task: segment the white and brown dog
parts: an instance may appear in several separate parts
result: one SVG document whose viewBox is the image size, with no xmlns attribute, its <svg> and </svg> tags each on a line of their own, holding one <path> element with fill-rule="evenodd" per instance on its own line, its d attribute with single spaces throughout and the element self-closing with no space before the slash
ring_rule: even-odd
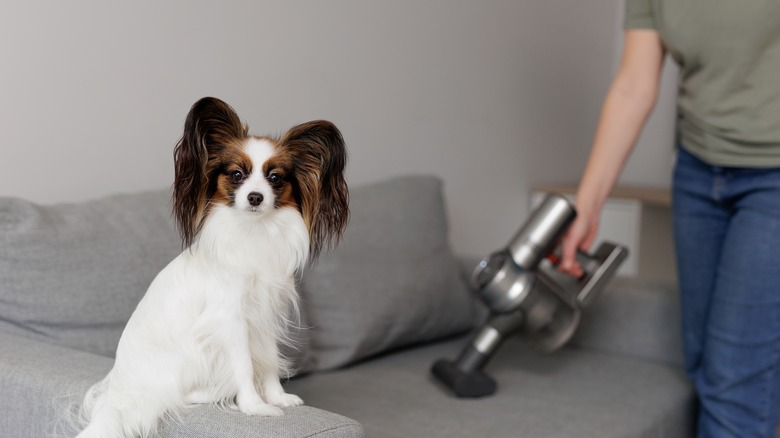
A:
<svg viewBox="0 0 780 438">
<path fill-rule="evenodd" d="M 183 136 L 175 148 L 175 174 L 173 208 L 185 250 L 157 275 L 127 324 L 118 345 L 115 364 L 107 376 L 88 391 L 81 410 L 86 427 L 78 437 L 153 437 L 160 419 L 193 404 L 210 403 L 233 407 L 249 415 L 282 415 L 281 408 L 303 404 L 301 398 L 284 392 L 279 379 L 288 375 L 290 363 L 280 355 L 279 345 L 289 343 L 289 328 L 297 317 L 296 277 L 308 261 L 316 258 L 322 248 L 338 242 L 348 222 L 348 189 L 343 176 L 346 160 L 345 144 L 339 130 L 328 121 L 314 121 L 294 127 L 280 138 L 250 136 L 232 107 L 215 98 L 203 98 L 194 104 L 186 119 Z"/>
</svg>

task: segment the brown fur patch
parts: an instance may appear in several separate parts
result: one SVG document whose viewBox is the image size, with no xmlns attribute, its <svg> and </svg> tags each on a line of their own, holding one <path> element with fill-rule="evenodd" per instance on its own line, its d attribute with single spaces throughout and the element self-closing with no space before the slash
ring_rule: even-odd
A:
<svg viewBox="0 0 780 438">
<path fill-rule="evenodd" d="M 275 197 L 275 208 L 288 207 L 293 207 L 300 211 L 299 201 L 296 195 L 294 181 L 292 180 L 293 172 L 293 158 L 284 150 L 279 148 L 275 142 L 276 154 L 267 160 L 263 166 L 263 173 L 266 179 L 269 183 L 274 191 Z"/>
<path fill-rule="evenodd" d="M 232 176 L 233 172 L 238 171 L 246 177 L 253 171 L 253 164 L 250 158 L 243 150 L 243 143 L 235 141 L 226 146 L 223 150 L 209 157 L 209 163 L 207 166 L 207 172 L 209 181 L 213 181 L 214 187 L 210 190 L 213 194 L 210 195 L 211 203 L 232 206 L 235 202 L 235 193 L 241 185 L 243 181 L 234 182 Z"/>
</svg>

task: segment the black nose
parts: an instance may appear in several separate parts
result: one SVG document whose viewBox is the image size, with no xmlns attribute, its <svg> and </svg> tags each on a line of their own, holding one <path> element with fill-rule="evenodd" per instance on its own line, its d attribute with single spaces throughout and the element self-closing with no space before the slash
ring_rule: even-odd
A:
<svg viewBox="0 0 780 438">
<path fill-rule="evenodd" d="M 255 207 L 261 204 L 264 198 L 264 197 L 261 193 L 257 192 L 251 192 L 248 196 L 247 198 L 250 205 Z"/>
</svg>

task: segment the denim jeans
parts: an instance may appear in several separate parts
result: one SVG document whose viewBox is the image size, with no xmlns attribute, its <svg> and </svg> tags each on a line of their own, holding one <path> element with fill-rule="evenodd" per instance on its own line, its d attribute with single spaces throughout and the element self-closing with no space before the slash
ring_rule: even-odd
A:
<svg viewBox="0 0 780 438">
<path fill-rule="evenodd" d="M 711 166 L 680 148 L 674 175 L 673 190 L 674 227 L 681 296 L 686 367 L 699 397 L 698 437 L 773 437 L 780 417 L 780 168 L 756 169 Z"/>
</svg>

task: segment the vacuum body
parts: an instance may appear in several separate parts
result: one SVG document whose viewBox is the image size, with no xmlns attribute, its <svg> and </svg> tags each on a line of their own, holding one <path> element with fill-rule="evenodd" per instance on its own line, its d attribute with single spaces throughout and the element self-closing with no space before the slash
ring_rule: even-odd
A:
<svg viewBox="0 0 780 438">
<path fill-rule="evenodd" d="M 471 287 L 490 311 L 488 319 L 455 361 L 439 360 L 433 365 L 432 374 L 458 397 L 480 397 L 492 394 L 496 391 L 496 382 L 483 372 L 483 368 L 498 348 L 503 340 L 517 332 L 535 349 L 544 353 L 550 353 L 560 348 L 571 338 L 579 324 L 582 310 L 592 302 L 611 278 L 628 253 L 627 248 L 610 243 L 602 243 L 592 255 L 578 252 L 577 259 L 584 271 L 583 277 L 577 279 L 559 272 L 554 262 L 561 238 L 576 217 L 576 210 L 564 196 L 549 194 L 505 247 L 480 261 L 471 277 Z"/>
</svg>

